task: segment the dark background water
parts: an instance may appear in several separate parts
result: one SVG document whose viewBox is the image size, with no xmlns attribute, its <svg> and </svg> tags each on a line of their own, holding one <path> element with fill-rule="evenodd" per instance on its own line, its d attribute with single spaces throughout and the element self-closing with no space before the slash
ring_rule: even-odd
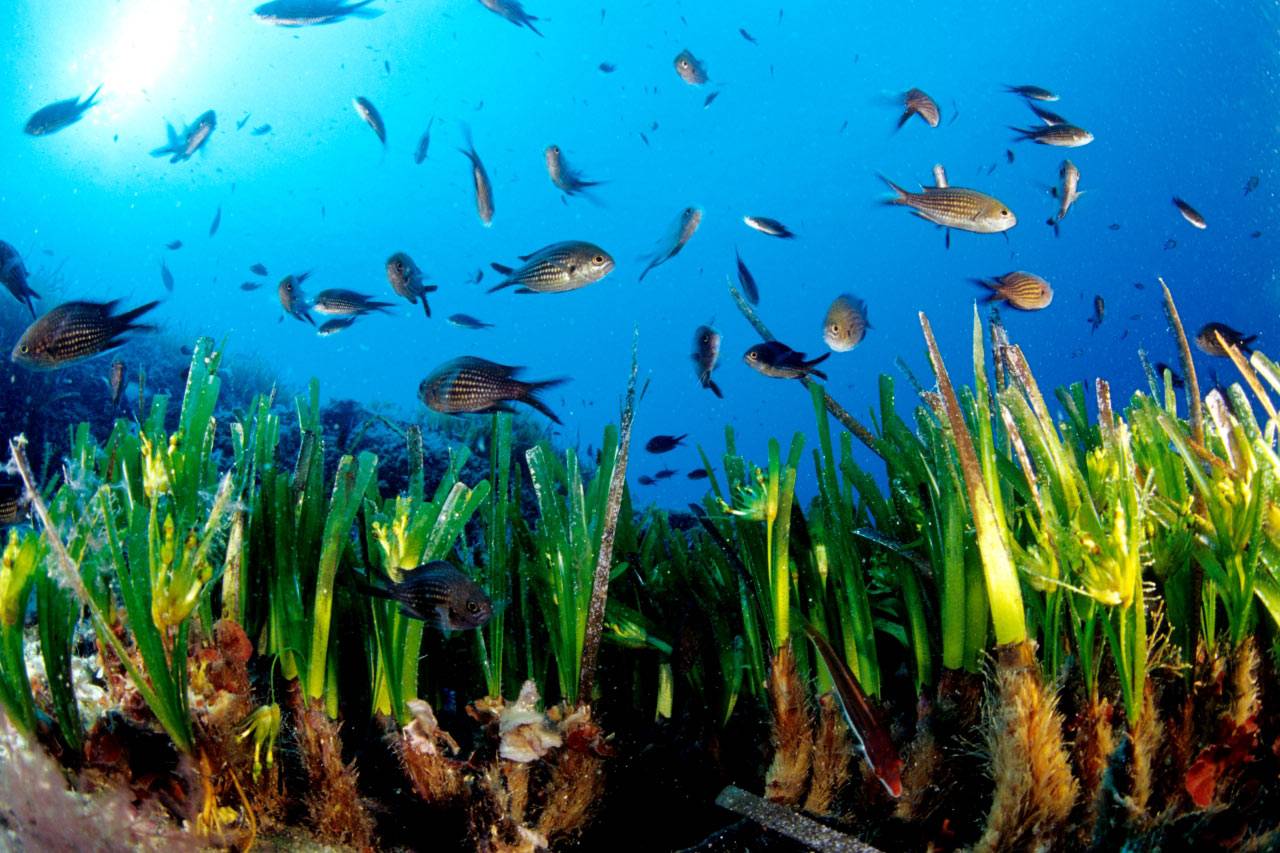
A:
<svg viewBox="0 0 1280 853">
<path fill-rule="evenodd" d="M 530 377 L 572 376 L 547 399 L 563 418 L 562 441 L 598 442 L 603 423 L 616 418 L 636 327 L 643 373 L 654 380 L 639 414 L 638 436 L 688 432 L 716 458 L 731 424 L 745 452 L 762 459 L 767 439 L 814 428 L 808 398 L 797 385 L 756 376 L 740 360 L 755 336 L 725 294 L 737 247 L 762 285 L 761 316 L 786 343 L 815 355 L 825 351 L 819 325 L 828 303 L 842 291 L 866 298 L 873 329 L 862 346 L 828 360 L 831 393 L 863 419 L 876 401 L 876 377 L 902 355 L 919 375 L 927 375 L 916 312 L 926 310 L 954 370 L 966 378 L 974 278 L 1027 268 L 1053 282 L 1057 298 L 1046 312 L 1005 316 L 1045 386 L 1104 375 L 1122 395 L 1144 385 L 1136 349 L 1175 363 L 1155 276 L 1171 284 L 1189 328 L 1212 319 L 1278 339 L 1276 275 L 1277 12 L 1268 4 L 1172 2 L 1097 5 L 1041 3 L 630 3 L 530 2 L 545 39 L 508 24 L 473 1 L 379 0 L 382 17 L 301 30 L 266 27 L 251 17 L 252 2 L 88 1 L 12 4 L 5 79 L 10 130 L 0 133 L 0 237 L 19 247 L 33 270 L 61 270 L 62 284 L 41 307 L 68 297 L 162 299 L 159 263 L 165 257 L 178 285 L 157 315 L 175 342 L 202 333 L 228 338 L 233 369 L 237 351 L 265 359 L 296 385 L 317 374 L 327 394 L 418 413 L 417 382 L 438 363 L 464 353 L 529 367 Z M 408 251 L 441 287 L 430 322 L 408 303 L 329 339 L 280 314 L 273 284 L 285 273 L 314 269 L 310 291 L 339 286 L 389 295 L 382 263 L 395 250 Z M 568 237 L 597 241 L 618 259 L 618 269 L 600 284 L 566 295 L 489 294 L 465 281 L 477 269 Z M 885 206 L 878 171 L 908 186 L 928 181 L 935 161 L 947 165 L 953 184 L 986 190 L 1008 203 L 1020 220 L 1007 237 L 956 233 L 948 252 L 940 230 Z M 1062 94 L 1050 108 L 1094 132 L 1095 143 L 1071 152 L 1012 142 L 1008 125 L 1030 126 L 1034 117 L 1002 83 L 1038 83 Z M 220 124 L 205 152 L 180 165 L 147 156 L 164 141 L 164 119 L 189 121 L 214 108 Z M 47 102 L 89 92 L 101 82 L 101 104 L 78 125 L 46 139 L 21 134 L 27 115 Z M 642 260 L 683 206 L 703 206 L 704 224 L 683 253 L 637 284 Z M 712 320 L 725 335 L 720 401 L 696 385 L 689 357 L 693 327 Z M 542 149 L 553 142 L 600 188 L 600 204 L 562 198 L 546 176 Z M 703 490 L 682 475 L 699 464 L 693 449 L 635 461 L 633 478 L 669 463 L 681 476 L 640 496 L 678 506 Z M 1043 223 L 1057 204 L 1046 194 L 1065 152 L 1081 168 L 1083 197 L 1064 222 L 1059 240 Z M 495 187 L 497 217 L 489 230 L 477 221 L 461 125 L 469 124 Z M 895 94 L 916 85 L 934 95 L 944 115 L 936 131 L 914 119 L 895 135 Z M 794 227 L 800 239 L 778 242 L 743 227 L 742 214 L 772 215 Z M 373 100 L 389 126 L 386 153 L 350 106 L 355 95 Z M 690 88 L 674 74 L 673 57 L 686 47 L 707 64 L 709 84 Z M 1178 193 L 1208 217 L 1208 231 L 1194 231 L 1169 203 Z M 483 333 L 456 329 L 443 320 L 461 311 L 498 325 Z M 428 162 L 415 167 L 411 154 L 430 117 L 436 118 Z M 262 291 L 239 291 L 255 261 L 271 269 Z M 1105 297 L 1108 317 L 1096 334 L 1086 324 L 1094 294 Z M 206 232 L 219 206 L 223 224 L 214 238 Z M 5 294 L 0 312 L 22 312 Z"/>
</svg>

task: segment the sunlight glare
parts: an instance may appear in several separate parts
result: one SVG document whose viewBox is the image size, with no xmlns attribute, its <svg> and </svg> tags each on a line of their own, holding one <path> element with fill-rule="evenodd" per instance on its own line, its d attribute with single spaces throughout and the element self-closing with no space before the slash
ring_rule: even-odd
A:
<svg viewBox="0 0 1280 853">
<path fill-rule="evenodd" d="M 101 62 L 104 91 L 111 93 L 113 110 L 117 113 L 140 102 L 174 65 L 182 46 L 182 37 L 189 18 L 189 0 L 129 0 L 114 17 L 118 19 L 102 52 Z"/>
</svg>

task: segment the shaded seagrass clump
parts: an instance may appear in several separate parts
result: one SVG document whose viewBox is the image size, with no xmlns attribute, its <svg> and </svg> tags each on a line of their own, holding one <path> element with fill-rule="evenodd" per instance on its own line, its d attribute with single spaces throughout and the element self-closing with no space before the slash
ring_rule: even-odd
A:
<svg viewBox="0 0 1280 853">
<path fill-rule="evenodd" d="M 305 771 L 307 788 L 303 799 L 311 829 L 320 840 L 366 849 L 374 843 L 374 823 L 361 797 L 355 763 L 343 762 L 340 724 L 328 717 L 323 710 L 307 704 L 298 692 L 294 691 L 291 697 L 295 724 L 294 735 Z"/>
<path fill-rule="evenodd" d="M 837 698 L 831 693 L 825 693 L 818 699 L 818 721 L 812 747 L 812 777 L 803 807 L 805 811 L 822 816 L 832 816 L 836 814 L 840 794 L 851 779 L 852 745 L 848 727 L 837 704 Z"/>
<path fill-rule="evenodd" d="M 1079 790 L 1062 743 L 1062 721 L 1052 694 L 1042 680 L 1031 642 L 998 648 L 993 686 L 988 709 L 991 768 L 995 789 L 986 829 L 976 849 L 984 851 L 1026 850 L 1051 846 L 1062 830 Z"/>
<path fill-rule="evenodd" d="M 455 757 L 461 751 L 458 743 L 439 726 L 431 706 L 423 700 L 411 700 L 406 704 L 414 720 L 399 733 L 389 732 L 387 736 L 418 796 L 428 803 L 442 806 L 464 795 L 466 763 Z"/>
<path fill-rule="evenodd" d="M 781 647 L 775 656 L 770 670 L 769 693 L 772 718 L 771 742 L 775 753 L 766 775 L 765 795 L 770 801 L 787 805 L 799 805 L 804 797 L 813 761 L 813 726 L 806 700 L 806 693 L 797 671 L 792 645 L 788 642 Z"/>
</svg>

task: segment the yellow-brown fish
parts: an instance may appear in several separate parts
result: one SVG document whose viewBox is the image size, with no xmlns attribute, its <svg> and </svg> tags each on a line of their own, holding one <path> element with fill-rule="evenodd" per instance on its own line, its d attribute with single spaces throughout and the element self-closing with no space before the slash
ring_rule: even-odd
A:
<svg viewBox="0 0 1280 853">
<path fill-rule="evenodd" d="M 1014 141 L 1030 140 L 1039 144 L 1060 147 L 1080 147 L 1091 143 L 1094 139 L 1093 134 L 1086 130 L 1077 126 L 1069 124 L 1051 124 L 1040 127 L 1026 128 L 1009 127 L 1016 133 L 1020 135 Z"/>
<path fill-rule="evenodd" d="M 643 280 L 651 270 L 674 257 L 680 252 L 698 229 L 702 216 L 702 209 L 695 207 L 688 207 L 682 211 L 659 244 L 656 252 L 652 255 L 648 264 L 640 275 L 639 280 Z"/>
<path fill-rule="evenodd" d="M 685 49 L 678 54 L 674 61 L 675 70 L 684 82 L 691 85 L 701 85 L 706 83 L 709 78 L 706 72 L 705 65 L 692 54 L 689 50 Z"/>
<path fill-rule="evenodd" d="M 159 305 L 157 300 L 121 314 L 115 314 L 119 299 L 103 303 L 76 301 L 65 303 L 51 310 L 33 323 L 23 334 L 12 350 L 11 357 L 14 362 L 29 369 L 42 371 L 58 369 L 118 348 L 129 341 L 125 334 L 131 331 L 155 331 L 157 327 L 133 322 Z"/>
<path fill-rule="evenodd" d="M 940 110 L 935 101 L 925 92 L 917 88 L 912 88 L 903 94 L 904 111 L 896 124 L 899 130 L 909 119 L 913 115 L 917 115 L 931 127 L 936 128 L 940 121 Z"/>
<path fill-rule="evenodd" d="M 529 255 L 522 256 L 523 265 L 516 269 L 500 264 L 490 264 L 494 269 L 506 277 L 503 281 L 488 289 L 491 293 L 507 287 L 517 287 L 516 293 L 555 293 L 572 291 L 599 281 L 613 270 L 615 263 L 613 258 L 599 246 L 585 241 L 564 241 L 543 248 Z"/>
<path fill-rule="evenodd" d="M 1069 160 L 1064 160 L 1060 167 L 1059 175 L 1062 186 L 1053 188 L 1053 194 L 1059 201 L 1059 208 L 1056 214 L 1048 219 L 1046 223 L 1054 228 L 1055 237 L 1059 235 L 1059 224 L 1081 194 L 1078 190 L 1080 175 L 1078 168 Z"/>
<path fill-rule="evenodd" d="M 10 526 L 19 523 L 26 516 L 28 507 L 22 487 L 15 483 L 0 483 L 0 527 Z"/>
<path fill-rule="evenodd" d="M 423 272 L 406 252 L 396 252 L 388 258 L 385 267 L 388 280 L 396 294 L 416 305 L 420 297 L 427 318 L 432 317 L 427 295 L 438 290 L 437 286 L 423 284 Z"/>
<path fill-rule="evenodd" d="M 885 177 L 880 177 L 896 194 L 895 198 L 887 200 L 887 204 L 910 207 L 919 217 L 948 229 L 957 229 L 977 233 L 1001 233 L 1017 225 L 1017 218 L 1006 204 L 993 197 L 975 190 L 953 186 L 935 187 L 922 187 L 921 193 L 911 193 Z M 947 245 L 950 240 L 948 230 Z"/>
<path fill-rule="evenodd" d="M 1203 216 L 1194 208 L 1185 201 L 1178 197 L 1174 197 L 1172 201 L 1175 206 L 1186 221 L 1198 229 L 1203 230 L 1207 228 L 1207 223 Z"/>
<path fill-rule="evenodd" d="M 423 380 L 419 389 L 419 396 L 424 404 L 435 411 L 446 414 L 512 411 L 511 403 L 519 402 L 534 408 L 559 425 L 561 419 L 537 396 L 540 391 L 564 383 L 566 379 L 525 382 L 515 378 L 524 368 L 498 364 L 478 357 L 464 356 L 445 362 Z"/>
<path fill-rule="evenodd" d="M 845 352 L 853 349 L 865 338 L 866 332 L 871 326 L 868 319 L 865 301 L 851 294 L 842 294 L 835 299 L 827 311 L 823 323 L 823 338 L 831 350 L 838 352 Z"/>
<path fill-rule="evenodd" d="M 1228 350 L 1219 343 L 1218 336 L 1229 346 L 1234 346 L 1247 356 L 1251 353 L 1250 346 L 1261 336 L 1258 334 L 1246 335 L 1225 324 L 1217 322 L 1210 322 L 1201 327 L 1196 336 L 1195 341 L 1199 349 L 1208 355 L 1216 357 L 1229 357 Z"/>
<path fill-rule="evenodd" d="M 1048 307 L 1053 299 L 1053 291 L 1051 285 L 1041 277 L 1025 271 L 1015 271 L 990 279 L 972 279 L 975 283 L 988 289 L 984 302 L 1004 301 L 1014 308 L 1025 311 L 1041 310 Z"/>
<path fill-rule="evenodd" d="M 492 186 L 484 166 L 473 144 L 469 128 L 464 128 L 467 149 L 459 149 L 469 160 L 471 164 L 477 211 L 479 218 L 485 227 L 490 227 L 495 211 Z"/>
</svg>

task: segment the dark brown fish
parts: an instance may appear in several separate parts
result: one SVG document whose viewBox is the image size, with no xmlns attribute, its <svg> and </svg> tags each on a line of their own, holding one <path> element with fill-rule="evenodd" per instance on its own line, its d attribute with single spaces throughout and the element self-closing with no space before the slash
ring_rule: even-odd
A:
<svg viewBox="0 0 1280 853">
<path fill-rule="evenodd" d="M 239 289 L 246 292 L 251 292 L 259 289 L 264 285 L 260 282 L 252 281 L 246 281 L 241 283 Z"/>
<path fill-rule="evenodd" d="M 177 250 L 183 248 L 183 241 L 179 239 L 165 244 L 165 248 L 169 250 Z"/>
<path fill-rule="evenodd" d="M 687 479 L 692 480 L 704 480 L 709 478 L 709 472 L 704 468 L 697 468 L 688 472 Z"/>
<path fill-rule="evenodd" d="M 164 259 L 162 257 L 162 262 L 160 272 L 163 287 L 169 292 L 173 292 L 175 287 L 175 281 L 172 273 L 168 268 Z"/>
<path fill-rule="evenodd" d="M 422 620 L 443 631 L 476 629 L 487 623 L 493 612 L 491 600 L 481 587 L 465 574 L 445 561 L 433 561 L 414 569 L 399 572 L 400 577 L 388 579 L 384 585 L 365 585 L 363 589 L 370 594 L 398 602 L 402 613 L 411 618 Z"/>
<path fill-rule="evenodd" d="M 302 283 L 309 277 L 310 271 L 299 274 L 285 276 L 278 285 L 278 296 L 282 307 L 285 313 L 300 321 L 309 323 L 314 326 L 315 322 L 310 314 L 308 305 L 301 288 Z"/>
<path fill-rule="evenodd" d="M 28 328 L 14 347 L 10 357 L 14 362 L 32 370 L 54 370 L 101 354 L 124 345 L 129 339 L 124 335 L 131 331 L 155 331 L 157 327 L 133 322 L 159 305 L 157 300 L 121 314 L 115 314 L 119 299 L 103 303 L 76 301 L 65 303 L 49 311 Z"/>
<path fill-rule="evenodd" d="M 940 113 L 937 103 L 925 92 L 917 88 L 912 88 L 903 94 L 904 111 L 896 124 L 899 130 L 909 119 L 913 115 L 917 115 L 932 128 L 936 128 L 940 122 Z"/>
<path fill-rule="evenodd" d="M 427 157 L 429 150 L 431 129 L 434 122 L 434 117 L 430 118 L 426 129 L 421 137 L 415 150 L 414 159 L 414 163 L 419 165 L 424 162 Z"/>
<path fill-rule="evenodd" d="M 103 86 L 99 85 L 88 97 L 82 100 L 77 97 L 57 101 L 38 110 L 29 118 L 24 128 L 26 134 L 34 136 L 43 136 L 52 134 L 64 129 L 79 121 L 87 110 L 96 105 L 95 99 Z"/>
<path fill-rule="evenodd" d="M 1259 177 L 1255 175 L 1250 177 L 1247 181 L 1244 188 L 1244 195 L 1246 196 L 1255 190 L 1256 190 L 1259 185 L 1260 181 Z"/>
<path fill-rule="evenodd" d="M 1028 106 L 1037 117 L 1045 124 L 1050 126 L 1063 125 L 1068 125 L 1071 123 L 1066 119 L 1058 114 L 1037 106 L 1033 103 L 1028 103 Z"/>
<path fill-rule="evenodd" d="M 261 262 L 253 264 L 250 268 L 250 272 L 262 276 L 268 276 L 268 270 Z"/>
<path fill-rule="evenodd" d="M 556 379 L 534 382 L 524 382 L 515 378 L 524 368 L 498 364 L 478 357 L 464 356 L 445 362 L 420 383 L 419 396 L 423 403 L 435 411 L 447 414 L 513 411 L 511 403 L 519 402 L 534 408 L 559 425 L 560 420 L 550 408 L 538 398 L 538 392 L 565 383 L 567 379 Z"/>
<path fill-rule="evenodd" d="M 111 393 L 111 404 L 113 410 L 117 409 L 126 384 L 125 375 L 125 365 L 123 361 L 119 360 L 115 360 L 111 366 L 109 377 L 109 386 Z"/>
<path fill-rule="evenodd" d="M 638 478 L 637 482 L 643 486 L 653 486 L 656 482 L 651 476 L 643 475 Z"/>
<path fill-rule="evenodd" d="M 1185 387 L 1185 381 L 1181 375 L 1167 364 L 1163 362 L 1157 362 L 1154 366 L 1154 373 L 1162 382 L 1165 372 L 1170 374 L 1172 386 L 1176 389 L 1181 389 Z"/>
<path fill-rule="evenodd" d="M 678 54 L 674 61 L 674 67 L 681 79 L 689 85 L 701 85 L 706 83 L 709 78 L 706 72 L 705 65 L 692 54 L 689 50 L 685 49 Z"/>
<path fill-rule="evenodd" d="M 765 376 L 783 379 L 800 379 L 812 375 L 824 380 L 829 377 L 815 367 L 828 358 L 832 353 L 826 353 L 813 360 L 806 360 L 804 353 L 796 351 L 778 341 L 769 341 L 750 347 L 744 355 L 744 362 Z"/>
<path fill-rule="evenodd" d="M 412 304 L 417 304 L 420 297 L 427 318 L 431 318 L 431 312 L 427 297 L 428 294 L 436 291 L 438 286 L 423 284 L 423 273 L 410 256 L 403 252 L 398 252 L 389 257 L 385 265 L 388 280 L 395 292 Z"/>
<path fill-rule="evenodd" d="M 260 137 L 269 134 L 272 130 L 272 126 L 269 124 L 264 124 L 251 129 L 251 136 Z"/>
<path fill-rule="evenodd" d="M 1185 201 L 1178 197 L 1173 197 L 1172 202 L 1186 221 L 1196 228 L 1202 230 L 1207 229 L 1207 224 L 1204 218 L 1198 211 Z"/>
<path fill-rule="evenodd" d="M 713 393 L 717 398 L 723 398 L 723 394 L 717 383 L 712 378 L 712 373 L 717 365 L 721 351 L 722 337 L 714 328 L 704 325 L 697 328 L 694 335 L 692 359 L 694 363 L 699 384 Z"/>
<path fill-rule="evenodd" d="M 219 205 L 216 210 L 208 232 L 209 236 L 212 237 L 218 232 L 221 221 L 221 206 Z"/>
<path fill-rule="evenodd" d="M 651 438 L 645 445 L 645 450 L 650 453 L 659 454 L 670 452 L 680 446 L 688 434 L 683 434 L 678 436 L 666 435 L 657 435 Z"/>
<path fill-rule="evenodd" d="M 0 483 L 0 527 L 12 526 L 24 520 L 27 514 L 27 504 L 22 486 L 15 483 Z"/>
<path fill-rule="evenodd" d="M 317 334 L 324 337 L 331 336 L 351 327 L 359 318 L 359 314 L 352 316 L 344 316 L 336 317 L 325 322 L 317 329 Z"/>
<path fill-rule="evenodd" d="M 495 327 L 490 323 L 484 322 L 470 315 L 461 313 L 451 315 L 448 319 L 449 323 L 460 328 L 475 330 L 480 330 Z"/>
<path fill-rule="evenodd" d="M 1211 322 L 1204 325 L 1196 334 L 1195 341 L 1198 348 L 1207 355 L 1225 358 L 1229 357 L 1228 349 L 1223 346 L 1218 340 L 1219 336 L 1226 345 L 1237 348 L 1244 353 L 1247 358 L 1251 353 L 1251 345 L 1261 336 L 1258 334 L 1246 335 L 1225 324 L 1217 322 Z"/>
<path fill-rule="evenodd" d="M 1033 311 L 1045 309 L 1053 302 L 1053 290 L 1049 283 L 1039 276 L 1023 271 L 1014 271 L 992 279 L 972 279 L 975 283 L 989 290 L 984 302 L 1004 301 L 1014 308 L 1024 311 Z"/>
<path fill-rule="evenodd" d="M 1091 332 L 1096 332 L 1102 323 L 1105 317 L 1105 303 L 1102 295 L 1095 295 L 1093 302 L 1094 313 L 1088 320 L 1091 327 Z"/>
<path fill-rule="evenodd" d="M 611 73 L 616 70 L 616 65 L 611 63 L 603 62 L 598 65 L 598 69 L 603 73 Z"/>
<path fill-rule="evenodd" d="M 372 296 L 345 289 L 328 289 L 317 293 L 312 305 L 313 310 L 321 314 L 331 316 L 360 316 L 374 312 L 390 313 L 386 311 L 393 304 L 376 300 Z"/>
<path fill-rule="evenodd" d="M 743 290 L 743 294 L 749 303 L 753 305 L 758 305 L 759 301 L 759 292 L 757 284 L 752 274 L 745 264 L 738 251 L 735 246 L 735 253 L 737 264 L 737 273 L 739 282 Z"/>
<path fill-rule="evenodd" d="M 664 468 L 654 473 L 653 477 L 655 481 L 670 479 L 675 476 L 678 472 L 677 470 L 669 468 Z"/>
<path fill-rule="evenodd" d="M 32 299 L 41 299 L 40 295 L 30 288 L 28 281 L 28 272 L 17 250 L 6 242 L 0 240 L 0 281 L 17 301 L 27 306 L 34 321 L 36 314 Z"/>
</svg>

